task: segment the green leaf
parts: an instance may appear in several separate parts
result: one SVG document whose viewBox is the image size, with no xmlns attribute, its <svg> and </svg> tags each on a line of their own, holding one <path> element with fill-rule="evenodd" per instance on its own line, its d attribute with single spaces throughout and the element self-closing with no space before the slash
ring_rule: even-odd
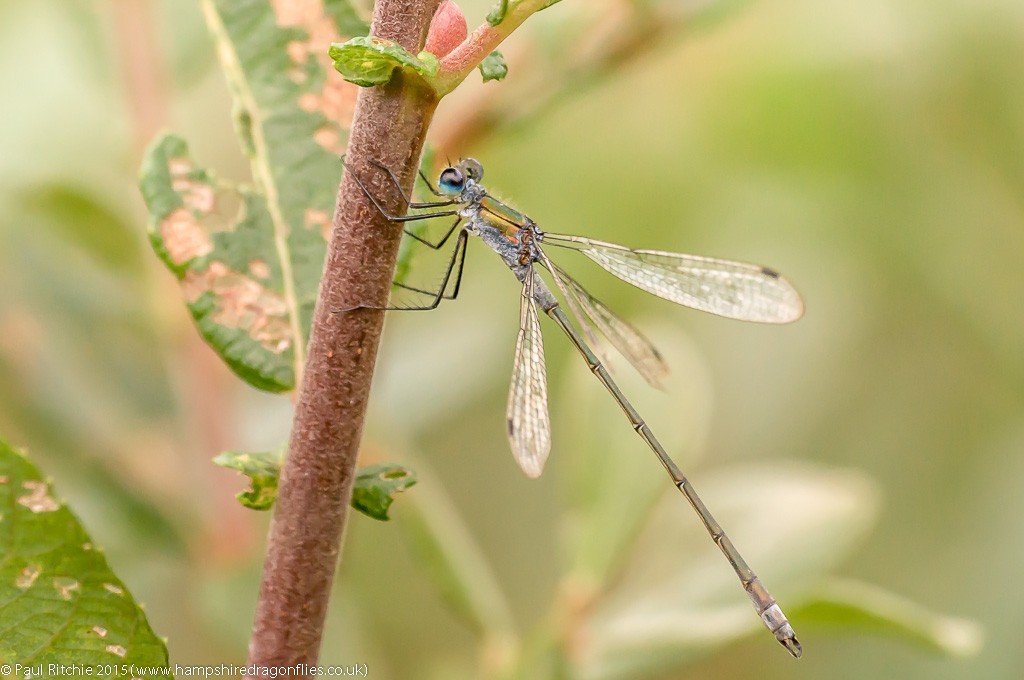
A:
<svg viewBox="0 0 1024 680">
<path fill-rule="evenodd" d="M 253 510 L 269 510 L 277 498 L 281 467 L 284 456 L 282 452 L 260 452 L 226 451 L 212 459 L 217 465 L 238 471 L 250 478 L 250 489 L 235 495 L 242 505 Z M 354 484 L 351 506 L 369 517 L 383 521 L 389 520 L 388 512 L 395 495 L 416 484 L 415 472 L 402 466 L 392 464 L 367 466 L 358 471 Z"/>
<path fill-rule="evenodd" d="M 425 78 L 436 76 L 439 69 L 439 62 L 435 56 L 426 51 L 414 56 L 396 42 L 372 36 L 364 36 L 351 39 L 344 43 L 333 43 L 329 50 L 329 56 L 334 62 L 334 68 L 348 81 L 356 85 L 367 87 L 386 84 L 390 80 L 395 69 L 402 68 L 416 73 Z"/>
<path fill-rule="evenodd" d="M 222 467 L 236 470 L 250 478 L 251 489 L 239 493 L 235 496 L 243 506 L 255 510 L 269 510 L 276 500 L 282 457 L 282 452 L 258 452 L 226 451 L 215 457 L 212 462 Z"/>
<path fill-rule="evenodd" d="M 491 27 L 499 25 L 504 19 L 509 7 L 509 0 L 499 0 L 498 4 L 490 11 L 486 17 L 486 21 Z"/>
<path fill-rule="evenodd" d="M 820 626 L 859 631 L 908 640 L 937 652 L 957 656 L 970 656 L 978 653 L 983 643 L 983 633 L 978 624 L 972 621 L 937 614 L 906 598 L 865 583 L 846 580 L 832 580 L 815 590 L 812 599 L 790 614 L 791 620 L 799 620 L 802 626 Z"/>
<path fill-rule="evenodd" d="M 300 303 L 293 287 L 286 291 L 284 266 L 275 249 L 277 232 L 265 198 L 249 187 L 233 187 L 195 165 L 184 140 L 170 133 L 158 139 L 145 154 L 140 186 L 150 212 L 149 233 L 152 245 L 167 267 L 179 277 L 188 307 L 202 336 L 238 375 L 255 387 L 276 393 L 294 388 L 296 335 L 293 316 L 315 302 L 313 280 L 308 282 Z M 305 343 L 305 333 L 298 341 Z"/>
<path fill-rule="evenodd" d="M 333 71 L 325 53 L 330 42 L 346 36 L 339 26 L 354 27 L 338 1 L 325 8 L 328 13 L 279 13 L 266 0 L 201 0 L 235 103 L 235 123 L 243 150 L 251 157 L 254 186 L 232 184 L 194 162 L 184 140 L 168 134 L 156 139 L 144 157 L 140 184 L 149 209 L 149 234 L 155 250 L 180 280 L 190 310 L 203 337 L 238 375 L 257 388 L 277 392 L 293 390 L 301 371 L 342 167 L 337 158 L 346 145 L 356 90 Z"/>
<path fill-rule="evenodd" d="M 96 548 L 70 509 L 55 499 L 50 485 L 23 455 L 0 440 L 0 545 L 5 546 L 0 565 L 0 620 L 4 631 L 0 639 L 0 663 L 41 664 L 79 664 L 89 667 L 135 664 L 135 677 L 167 677 L 156 668 L 169 669 L 166 645 L 154 634 L 144 614 L 120 580 L 111 571 L 101 550 Z M 150 666 L 154 672 L 142 673 L 137 667 Z"/>
<path fill-rule="evenodd" d="M 389 520 L 388 511 L 397 493 L 404 491 L 416 483 L 415 474 L 410 470 L 398 465 L 371 465 L 359 470 L 356 477 L 351 504 L 356 509 L 372 518 L 384 521 Z"/>
<path fill-rule="evenodd" d="M 502 80 L 507 76 L 508 68 L 500 51 L 495 50 L 488 55 L 478 66 L 481 72 L 484 83 L 490 80 Z"/>
</svg>

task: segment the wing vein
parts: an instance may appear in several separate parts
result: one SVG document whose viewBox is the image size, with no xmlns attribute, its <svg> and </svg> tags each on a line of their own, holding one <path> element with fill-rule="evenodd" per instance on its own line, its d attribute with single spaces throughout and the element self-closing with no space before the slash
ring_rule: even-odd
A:
<svg viewBox="0 0 1024 680">
<path fill-rule="evenodd" d="M 576 303 L 594 323 L 615 349 L 622 354 L 644 379 L 653 387 L 662 388 L 662 382 L 669 372 L 661 354 L 645 336 L 631 324 L 616 314 L 603 303 L 592 295 L 577 281 L 556 266 L 554 275 L 561 280 L 563 289 L 575 299 Z"/>
</svg>

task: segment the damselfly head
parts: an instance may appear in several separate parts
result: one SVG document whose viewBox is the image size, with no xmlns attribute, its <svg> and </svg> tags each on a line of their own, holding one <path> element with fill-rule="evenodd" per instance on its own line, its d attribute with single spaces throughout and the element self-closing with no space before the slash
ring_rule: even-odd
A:
<svg viewBox="0 0 1024 680">
<path fill-rule="evenodd" d="M 468 158 L 459 161 L 458 165 L 449 167 L 442 171 L 438 179 L 439 190 L 446 195 L 460 195 L 465 188 L 468 180 L 479 181 L 483 175 L 482 165 L 476 159 Z"/>
</svg>

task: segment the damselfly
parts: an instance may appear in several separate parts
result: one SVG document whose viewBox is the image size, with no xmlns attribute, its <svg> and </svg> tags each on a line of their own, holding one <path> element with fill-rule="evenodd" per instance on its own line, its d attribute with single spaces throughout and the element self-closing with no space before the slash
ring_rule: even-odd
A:
<svg viewBox="0 0 1024 680">
<path fill-rule="evenodd" d="M 522 285 L 520 319 L 507 412 L 508 437 L 514 458 L 530 478 L 541 475 L 551 444 L 545 364 L 538 308 L 548 315 L 563 331 L 624 412 L 636 432 L 654 452 L 676 486 L 688 500 L 735 571 L 765 625 L 795 658 L 801 656 L 801 647 L 785 615 L 719 525 L 687 479 L 622 392 L 584 336 L 594 343 L 598 329 L 647 381 L 656 386 L 667 370 L 659 353 L 640 332 L 609 309 L 548 258 L 547 248 L 578 251 L 617 277 L 663 299 L 725 317 L 765 323 L 789 323 L 801 317 L 804 307 L 798 293 L 777 271 L 756 265 L 653 250 L 637 250 L 580 236 L 544 232 L 530 218 L 490 195 L 481 183 L 484 170 L 478 161 L 467 158 L 441 172 L 436 187 L 425 183 L 441 200 L 416 204 L 403 195 L 408 208 L 436 210 L 403 216 L 391 215 L 353 172 L 353 178 L 387 219 L 399 223 L 449 216 L 456 220 L 436 243 L 408 230 L 408 235 L 437 250 L 458 232 L 442 282 L 435 292 L 395 282 L 398 288 L 429 296 L 428 304 L 411 307 L 384 307 L 388 309 L 433 309 L 444 299 L 454 299 L 458 293 L 469 235 L 477 236 L 498 254 Z M 547 272 L 584 333 L 578 332 L 537 270 L 538 265 Z M 401 190 L 394 174 L 381 164 L 375 164 Z"/>
</svg>

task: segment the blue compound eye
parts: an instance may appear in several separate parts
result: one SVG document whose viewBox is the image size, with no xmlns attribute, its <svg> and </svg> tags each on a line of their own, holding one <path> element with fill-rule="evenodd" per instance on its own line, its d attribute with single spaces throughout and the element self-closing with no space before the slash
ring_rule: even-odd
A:
<svg viewBox="0 0 1024 680">
<path fill-rule="evenodd" d="M 464 187 L 465 179 L 462 172 L 456 168 L 450 167 L 441 172 L 438 183 L 440 191 L 445 194 L 454 195 L 461 193 Z"/>
</svg>

